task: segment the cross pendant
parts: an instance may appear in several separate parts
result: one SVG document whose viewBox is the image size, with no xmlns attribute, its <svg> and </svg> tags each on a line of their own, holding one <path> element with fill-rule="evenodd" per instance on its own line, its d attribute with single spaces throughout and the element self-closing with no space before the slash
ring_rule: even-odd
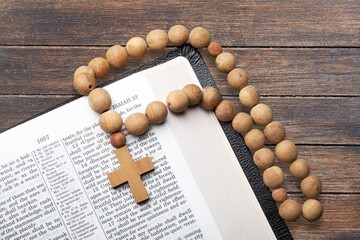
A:
<svg viewBox="0 0 360 240">
<path fill-rule="evenodd" d="M 112 187 L 114 188 L 126 182 L 128 182 L 131 191 L 136 203 L 142 202 L 148 199 L 149 197 L 148 193 L 141 179 L 141 175 L 146 173 L 154 169 L 154 166 L 152 162 L 150 157 L 146 157 L 141 159 L 137 161 L 133 161 L 128 148 L 125 146 L 115 150 L 115 153 L 121 166 L 120 168 L 112 172 L 108 173 L 108 178 Z"/>
</svg>

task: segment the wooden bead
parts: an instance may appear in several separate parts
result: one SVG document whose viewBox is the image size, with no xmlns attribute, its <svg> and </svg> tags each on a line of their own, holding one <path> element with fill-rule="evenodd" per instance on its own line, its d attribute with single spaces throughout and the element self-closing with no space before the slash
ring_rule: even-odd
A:
<svg viewBox="0 0 360 240">
<path fill-rule="evenodd" d="M 243 88 L 248 85 L 248 76 L 246 72 L 242 69 L 238 68 L 235 68 L 228 73 L 227 78 L 227 82 L 229 86 L 236 89 L 240 91 Z"/>
<path fill-rule="evenodd" d="M 159 124 L 165 121 L 168 113 L 167 108 L 165 104 L 159 101 L 154 101 L 150 103 L 149 103 L 147 107 L 146 108 L 145 113 L 151 124 Z"/>
<path fill-rule="evenodd" d="M 129 134 L 136 136 L 139 136 L 143 134 L 148 130 L 149 126 L 149 121 L 145 114 L 139 113 L 134 113 L 130 115 L 129 115 L 125 121 L 125 126 Z"/>
<path fill-rule="evenodd" d="M 315 176 L 308 176 L 302 180 L 300 186 L 303 193 L 306 197 L 313 199 L 317 198 L 319 194 L 320 194 L 322 189 L 322 185 L 319 179 Z"/>
<path fill-rule="evenodd" d="M 220 121 L 227 122 L 232 121 L 235 116 L 236 112 L 235 111 L 235 104 L 228 100 L 222 100 L 217 106 L 215 109 L 215 114 Z"/>
<path fill-rule="evenodd" d="M 255 164 L 259 169 L 263 171 L 272 166 L 273 166 L 275 159 L 275 155 L 273 151 L 268 148 L 261 148 L 255 152 L 253 156 L 253 160 Z"/>
<path fill-rule="evenodd" d="M 109 94 L 105 89 L 101 88 L 95 88 L 95 89 L 91 91 L 88 97 L 88 101 L 90 106 L 93 110 L 94 111 L 98 113 L 102 113 L 110 109 L 111 105 L 111 98 Z"/>
<path fill-rule="evenodd" d="M 302 206 L 302 216 L 307 220 L 311 222 L 314 221 L 318 220 L 321 217 L 323 213 L 323 209 L 322 205 L 318 200 L 314 199 L 309 199 L 305 201 Z"/>
<path fill-rule="evenodd" d="M 263 131 L 261 131 L 257 129 L 253 129 L 246 133 L 246 134 L 244 138 L 246 146 L 248 147 L 250 151 L 256 151 L 264 147 L 265 143 L 265 138 L 262 132 Z"/>
<path fill-rule="evenodd" d="M 186 93 L 182 90 L 175 90 L 171 92 L 170 92 L 166 99 L 167 106 L 171 112 L 176 113 L 180 113 L 186 110 L 189 105 L 190 100 Z"/>
<path fill-rule="evenodd" d="M 264 171 L 263 174 L 263 180 L 266 186 L 271 189 L 275 189 L 280 187 L 283 185 L 285 178 L 285 177 L 284 173 L 280 167 L 276 166 L 272 166 Z"/>
<path fill-rule="evenodd" d="M 290 163 L 296 160 L 297 156 L 297 150 L 296 146 L 292 141 L 288 140 L 283 140 L 283 141 L 277 144 L 275 148 L 275 153 L 278 159 L 283 162 Z"/>
<path fill-rule="evenodd" d="M 153 50 L 160 50 L 164 49 L 167 45 L 169 41 L 169 39 L 167 34 L 164 30 L 158 29 L 156 29 L 149 32 L 146 38 L 146 41 L 149 48 Z"/>
<path fill-rule="evenodd" d="M 189 98 L 189 105 L 192 106 L 200 103 L 200 102 L 202 98 L 202 91 L 200 87 L 195 84 L 186 84 L 188 85 L 184 86 L 182 90 L 186 93 Z"/>
<path fill-rule="evenodd" d="M 188 39 L 189 35 L 189 32 L 187 28 L 182 25 L 175 25 L 170 28 L 168 32 L 169 41 L 172 45 L 176 46 L 180 46 L 186 43 Z"/>
<path fill-rule="evenodd" d="M 105 58 L 101 57 L 96 57 L 89 62 L 88 66 L 94 71 L 96 79 L 97 78 L 101 78 L 105 77 L 108 73 L 110 68 L 108 61 Z"/>
<path fill-rule="evenodd" d="M 272 197 L 274 200 L 275 201 L 280 203 L 286 200 L 287 196 L 287 191 L 283 188 L 279 188 L 272 190 Z"/>
<path fill-rule="evenodd" d="M 214 110 L 221 100 L 221 95 L 219 91 L 216 88 L 212 87 L 205 87 L 202 91 L 202 99 L 200 103 L 200 105 L 203 109 L 208 110 Z"/>
<path fill-rule="evenodd" d="M 126 49 L 129 56 L 135 58 L 139 58 L 143 57 L 146 53 L 147 49 L 147 45 L 145 40 L 143 38 L 139 37 L 132 37 L 126 44 Z"/>
<path fill-rule="evenodd" d="M 75 89 L 79 94 L 84 95 L 88 95 L 96 86 L 96 81 L 94 76 L 86 72 L 84 72 L 80 74 L 77 74 L 73 81 L 73 85 Z"/>
<path fill-rule="evenodd" d="M 301 208 L 300 204 L 294 200 L 290 199 L 287 199 L 280 205 L 279 209 L 279 213 L 282 218 L 286 221 L 291 222 L 295 221 L 300 217 L 302 209 Z"/>
<path fill-rule="evenodd" d="M 271 108 L 267 105 L 262 103 L 260 103 L 256 105 L 251 109 L 250 114 L 254 122 L 259 125 L 263 126 L 268 124 L 271 122 L 273 115 Z"/>
<path fill-rule="evenodd" d="M 100 115 L 99 123 L 100 127 L 103 131 L 108 133 L 112 133 L 120 131 L 122 126 L 123 122 L 122 118 L 120 114 L 114 110 L 110 110 L 105 112 Z"/>
<path fill-rule="evenodd" d="M 303 179 L 307 177 L 309 175 L 310 171 L 310 167 L 308 163 L 303 159 L 298 159 L 291 163 L 290 167 L 290 171 L 292 175 L 293 176 L 298 179 Z"/>
<path fill-rule="evenodd" d="M 246 113 L 242 112 L 241 112 L 237 114 L 232 121 L 232 126 L 236 132 L 240 133 L 243 135 L 244 135 L 251 130 L 253 125 L 253 121 L 250 115 Z"/>
<path fill-rule="evenodd" d="M 267 140 L 271 143 L 277 144 L 285 139 L 286 134 L 284 126 L 281 122 L 276 121 L 269 123 L 264 129 L 264 134 Z"/>
<path fill-rule="evenodd" d="M 215 60 L 216 66 L 218 69 L 220 71 L 224 73 L 228 73 L 235 68 L 236 62 L 234 55 L 230 53 L 226 52 L 222 52 L 217 56 Z"/>
<path fill-rule="evenodd" d="M 109 63 L 112 67 L 120 67 L 125 65 L 127 61 L 128 57 L 127 51 L 126 51 L 125 47 L 123 47 L 119 45 L 114 45 L 107 50 L 106 54 L 106 58 Z"/>
<path fill-rule="evenodd" d="M 93 70 L 88 66 L 81 66 L 77 68 L 74 73 L 74 79 L 75 79 L 77 75 L 84 73 L 88 73 L 89 74 L 93 77 L 95 78 L 95 74 Z"/>
<path fill-rule="evenodd" d="M 110 136 L 110 141 L 111 145 L 115 148 L 119 148 L 123 147 L 126 143 L 126 137 L 124 133 L 119 131 L 119 132 L 112 133 Z"/>
<path fill-rule="evenodd" d="M 189 41 L 192 46 L 198 49 L 204 48 L 204 47 L 208 46 L 208 45 L 210 41 L 210 35 L 207 29 L 206 29 L 202 27 L 197 27 L 191 30 L 189 37 Z"/>
<path fill-rule="evenodd" d="M 220 44 L 216 42 L 212 42 L 208 45 L 207 49 L 207 53 L 211 56 L 216 57 L 221 53 L 222 53 L 222 48 Z"/>
<path fill-rule="evenodd" d="M 254 86 L 250 86 L 250 85 L 241 89 L 239 94 L 239 98 L 242 105 L 246 107 L 251 108 L 257 104 L 259 103 L 260 98 L 259 94 L 257 90 Z"/>
</svg>

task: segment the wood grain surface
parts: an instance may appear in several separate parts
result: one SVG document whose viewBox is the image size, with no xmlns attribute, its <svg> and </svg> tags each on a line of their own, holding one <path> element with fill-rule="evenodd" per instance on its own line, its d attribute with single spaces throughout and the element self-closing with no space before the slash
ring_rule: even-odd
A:
<svg viewBox="0 0 360 240">
<path fill-rule="evenodd" d="M 360 239 L 360 233 L 360 74 L 360 2 L 355 0 L 341 1 L 249 1 L 159 1 L 155 3 L 148 1 L 63 1 L 0 1 L 0 105 L 0 132 L 10 127 L 64 102 L 76 95 L 72 85 L 72 74 L 78 66 L 87 64 L 93 57 L 104 56 L 108 47 L 116 43 L 124 45 L 129 38 L 135 36 L 145 37 L 150 30 L 157 28 L 167 30 L 174 24 L 185 24 L 189 29 L 201 25 L 209 29 L 213 39 L 220 42 L 225 50 L 235 54 L 237 59 L 237 66 L 246 69 L 250 75 L 249 83 L 257 87 L 262 95 L 261 101 L 270 105 L 274 112 L 274 119 L 284 122 L 288 137 L 297 144 L 300 156 L 308 160 L 311 166 L 311 172 L 323 181 L 323 190 L 320 199 L 324 206 L 324 216 L 313 224 L 301 219 L 288 225 L 295 239 Z M 239 111 L 249 111 L 240 106 L 237 98 L 238 92 L 228 87 L 226 83 L 226 75 L 217 71 L 213 59 L 200 50 L 222 94 L 235 103 Z M 116 76 L 164 53 L 151 51 L 141 60 L 130 59 L 125 68 L 112 69 L 108 77 L 101 79 L 99 83 L 107 83 Z M 299 182 L 292 178 L 286 170 L 286 186 L 291 197 L 301 201 L 305 200 L 299 188 Z M 285 169 L 288 165 L 276 163 Z M 164 51 L 171 51 L 171 46 Z"/>
</svg>

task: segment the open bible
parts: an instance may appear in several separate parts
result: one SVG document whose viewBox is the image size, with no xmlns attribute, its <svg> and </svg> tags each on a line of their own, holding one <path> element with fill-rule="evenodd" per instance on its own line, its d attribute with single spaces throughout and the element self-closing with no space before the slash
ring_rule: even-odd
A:
<svg viewBox="0 0 360 240">
<path fill-rule="evenodd" d="M 134 160 L 147 156 L 152 158 L 156 170 L 141 176 L 151 199 L 140 204 L 135 203 L 127 183 L 114 189 L 110 186 L 107 174 L 121 167 L 109 142 L 109 136 L 100 129 L 98 122 L 99 116 L 89 108 L 86 97 L 81 97 L 16 126 L 0 134 L 0 239 L 154 239 L 174 239 L 178 240 L 199 239 L 287 239 L 292 238 L 285 224 L 280 218 L 269 192 L 262 182 L 260 174 L 254 165 L 240 135 L 234 132 L 228 123 L 219 122 L 213 113 L 197 107 L 191 107 L 181 114 L 169 113 L 167 120 L 162 125 L 153 125 L 142 137 L 127 136 L 127 145 Z M 191 82 L 202 87 L 214 85 L 200 54 L 189 46 L 184 46 L 120 77 L 112 83 L 104 87 L 112 96 L 112 108 L 119 112 L 124 119 L 133 112 L 144 112 L 147 104 L 154 100 L 165 101 L 167 94 L 174 89 L 180 89 Z"/>
</svg>

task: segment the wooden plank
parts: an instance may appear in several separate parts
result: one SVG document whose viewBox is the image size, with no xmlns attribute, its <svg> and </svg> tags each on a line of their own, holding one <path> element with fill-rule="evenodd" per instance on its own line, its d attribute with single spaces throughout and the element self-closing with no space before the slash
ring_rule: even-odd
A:
<svg viewBox="0 0 360 240">
<path fill-rule="evenodd" d="M 201 25 L 208 28 L 213 34 L 213 38 L 228 46 L 283 46 L 360 46 L 360 14 L 360 5 L 357 0 L 339 1 L 286 1 L 237 1 L 159 1 L 155 3 L 147 1 L 105 1 L 100 4 L 94 0 L 89 1 L 85 4 L 78 2 L 63 2 L 46 0 L 40 4 L 36 1 L 0 1 L 0 21 L 4 23 L 0 27 L 0 45 L 107 45 L 117 41 L 125 42 L 131 37 L 137 35 L 144 37 L 151 30 L 156 28 L 167 29 L 171 26 L 178 23 L 186 24 L 190 28 Z"/>
<path fill-rule="evenodd" d="M 331 48 L 300 48 L 284 49 L 260 48 L 238 49 L 232 48 L 226 50 L 234 54 L 238 60 L 238 67 L 244 68 L 249 74 L 249 83 L 258 87 L 262 95 L 269 96 L 283 95 L 288 96 L 360 96 L 360 87 L 358 83 L 360 75 L 360 48 L 335 49 Z M 86 64 L 95 56 L 104 56 L 107 48 L 53 47 L 0 47 L 0 67 L 3 71 L 0 77 L 0 94 L 75 94 L 72 85 L 73 72 L 78 66 Z M 225 95 L 235 95 L 239 93 L 226 85 L 226 74 L 221 73 L 216 69 L 213 58 L 208 56 L 205 51 L 201 51 L 208 66 L 221 92 Z M 116 76 L 158 56 L 163 52 L 150 51 L 143 60 L 130 59 L 125 68 L 112 69 L 108 77 L 99 80 L 100 83 L 108 82 Z"/>
</svg>

